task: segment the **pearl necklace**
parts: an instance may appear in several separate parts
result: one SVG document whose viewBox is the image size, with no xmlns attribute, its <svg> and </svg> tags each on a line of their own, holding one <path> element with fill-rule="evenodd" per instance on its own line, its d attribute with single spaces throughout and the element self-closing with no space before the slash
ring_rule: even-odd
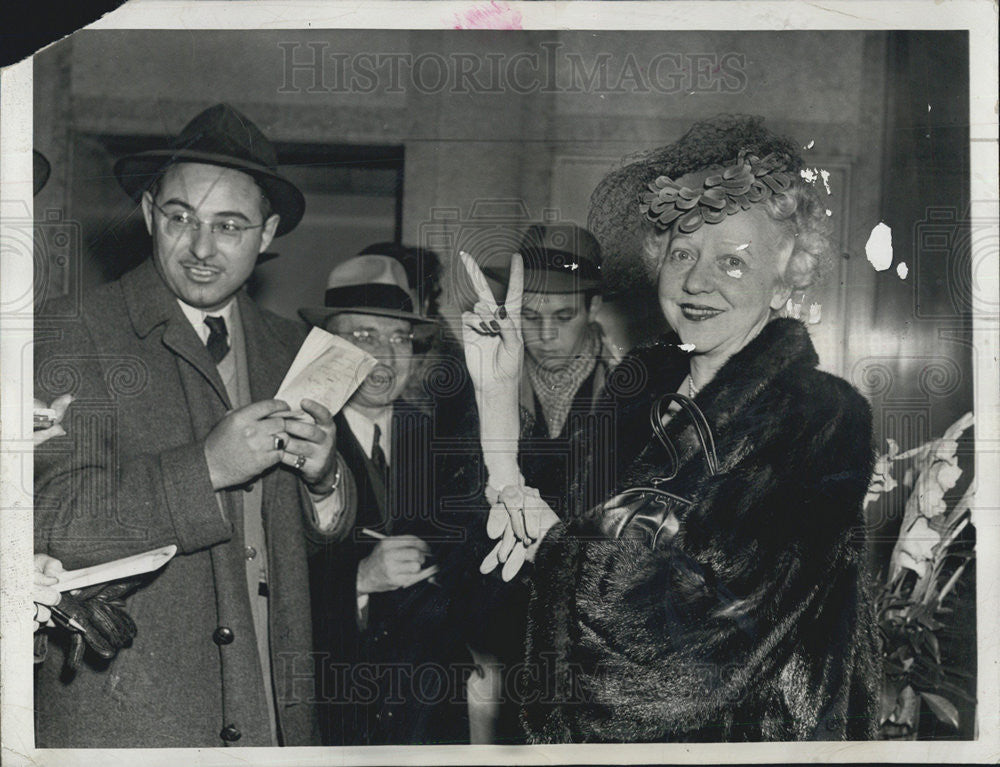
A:
<svg viewBox="0 0 1000 767">
<path fill-rule="evenodd" d="M 693 384 L 693 379 L 689 374 L 688 381 L 688 386 L 689 398 L 694 399 L 697 394 L 700 390 Z"/>
</svg>

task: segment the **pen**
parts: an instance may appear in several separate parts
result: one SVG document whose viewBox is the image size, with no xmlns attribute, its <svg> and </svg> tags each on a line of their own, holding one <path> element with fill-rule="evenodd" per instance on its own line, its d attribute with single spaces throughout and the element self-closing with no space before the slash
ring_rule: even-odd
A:
<svg viewBox="0 0 1000 767">
<path fill-rule="evenodd" d="M 389 537 L 389 536 L 367 528 L 361 528 L 360 533 L 377 540 L 383 540 Z M 437 580 L 435 575 L 427 579 L 430 584 L 440 587 L 440 583 Z"/>
<path fill-rule="evenodd" d="M 66 612 L 55 606 L 45 605 L 49 610 L 52 615 L 60 619 L 60 622 L 64 623 L 67 626 L 81 633 L 86 633 L 86 629 L 82 625 Z"/>
</svg>

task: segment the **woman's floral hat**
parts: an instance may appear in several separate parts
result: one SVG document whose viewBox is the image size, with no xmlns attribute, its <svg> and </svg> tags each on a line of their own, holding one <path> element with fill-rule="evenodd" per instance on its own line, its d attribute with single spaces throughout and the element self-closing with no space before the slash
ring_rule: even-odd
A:
<svg viewBox="0 0 1000 767">
<path fill-rule="evenodd" d="M 705 223 L 719 223 L 728 216 L 790 189 L 793 177 L 787 170 L 789 158 L 777 153 L 769 154 L 763 158 L 741 151 L 734 164 L 727 167 L 716 165 L 682 176 L 675 181 L 667 176 L 660 176 L 648 184 L 648 190 L 640 193 L 640 211 L 662 230 L 674 226 L 681 232 L 691 233 L 697 230 Z"/>
</svg>

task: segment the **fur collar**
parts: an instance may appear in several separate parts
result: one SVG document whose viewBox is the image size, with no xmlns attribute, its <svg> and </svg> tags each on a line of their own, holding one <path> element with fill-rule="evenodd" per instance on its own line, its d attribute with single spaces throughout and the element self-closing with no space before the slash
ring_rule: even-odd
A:
<svg viewBox="0 0 1000 767">
<path fill-rule="evenodd" d="M 757 413 L 763 422 L 774 416 L 767 408 L 768 395 L 792 370 L 813 369 L 819 362 L 806 327 L 797 320 L 780 318 L 772 321 L 745 347 L 730 358 L 694 399 L 705 415 L 714 436 L 723 472 L 741 458 L 740 444 L 744 439 L 735 437 L 731 428 L 736 418 L 741 429 L 752 428 Z M 673 333 L 637 351 L 621 365 L 632 364 L 631 377 L 643 377 L 648 382 L 642 394 L 626 407 L 632 411 L 631 428 L 642 428 L 646 446 L 631 469 L 624 474 L 622 487 L 633 485 L 664 468 L 666 453 L 652 434 L 648 421 L 649 408 L 664 394 L 674 391 L 690 370 L 689 355 L 678 348 L 679 338 Z M 701 446 L 690 418 L 680 413 L 667 424 L 666 433 L 678 450 L 678 475 L 688 474 L 696 458 L 701 469 L 695 473 L 700 478 L 705 472 Z"/>
</svg>

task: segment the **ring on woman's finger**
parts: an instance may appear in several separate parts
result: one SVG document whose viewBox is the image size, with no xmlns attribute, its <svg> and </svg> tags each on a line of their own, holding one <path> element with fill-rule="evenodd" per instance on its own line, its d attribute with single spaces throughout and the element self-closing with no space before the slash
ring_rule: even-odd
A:
<svg viewBox="0 0 1000 767">
<path fill-rule="evenodd" d="M 286 443 L 283 437 L 278 435 L 274 435 L 273 440 L 273 449 L 277 451 L 283 451 Z"/>
<path fill-rule="evenodd" d="M 292 467 L 298 470 L 302 468 L 306 462 L 307 458 L 303 455 L 297 455 L 294 463 Z"/>
</svg>

